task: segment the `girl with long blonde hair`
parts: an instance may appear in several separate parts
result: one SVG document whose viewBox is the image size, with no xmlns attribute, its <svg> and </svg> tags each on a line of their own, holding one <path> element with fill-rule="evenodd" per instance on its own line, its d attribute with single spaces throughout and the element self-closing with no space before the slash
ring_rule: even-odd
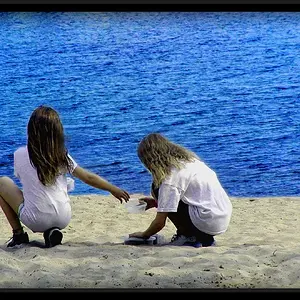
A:
<svg viewBox="0 0 300 300">
<path fill-rule="evenodd" d="M 215 172 L 208 167 L 195 153 L 182 146 L 172 142 L 162 135 L 158 133 L 151 133 L 142 139 L 138 146 L 137 154 L 140 160 L 152 176 L 152 186 L 151 191 L 152 197 L 143 197 L 139 199 L 147 203 L 146 210 L 156 206 L 157 210 L 156 217 L 145 231 L 132 233 L 128 237 L 133 237 L 147 239 L 164 228 L 167 218 L 170 219 L 177 229 L 177 233 L 173 236 L 169 245 L 180 246 L 184 245 L 198 247 L 204 247 L 211 246 L 215 244 L 214 236 L 225 232 L 229 226 L 232 210 L 232 204 L 227 194 L 221 185 Z"/>
</svg>

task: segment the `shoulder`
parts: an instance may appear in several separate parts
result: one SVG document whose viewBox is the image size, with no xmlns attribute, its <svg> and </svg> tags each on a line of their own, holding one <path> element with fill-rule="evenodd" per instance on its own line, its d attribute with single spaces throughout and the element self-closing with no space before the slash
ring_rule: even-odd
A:
<svg viewBox="0 0 300 300">
<path fill-rule="evenodd" d="M 179 168 L 172 168 L 171 172 L 173 175 L 176 174 L 180 176 L 183 176 L 190 172 L 195 168 L 199 167 L 199 166 L 203 163 L 198 160 L 195 160 L 191 161 L 183 161 L 181 167 Z"/>
<path fill-rule="evenodd" d="M 27 150 L 27 146 L 21 146 L 23 147 L 19 147 L 16 151 L 15 149 L 14 155 L 16 156 L 20 155 L 24 155 L 24 154 L 28 153 Z"/>
<path fill-rule="evenodd" d="M 78 167 L 79 167 L 78 163 L 76 162 L 72 156 L 68 153 L 67 155 L 71 162 L 71 172 L 72 174 L 74 170 Z"/>
<path fill-rule="evenodd" d="M 192 171 L 193 170 L 198 170 L 209 169 L 209 168 L 203 161 L 196 159 L 192 161 L 187 163 L 185 166 L 185 168 Z"/>
<path fill-rule="evenodd" d="M 187 165 L 188 164 L 184 163 L 181 168 L 173 167 L 171 169 L 170 173 L 165 179 L 163 182 L 165 184 L 177 186 L 180 181 L 187 177 Z"/>
<path fill-rule="evenodd" d="M 186 161 L 182 162 L 182 164 L 180 168 L 175 168 L 174 166 L 171 170 L 170 175 L 166 178 L 165 182 L 172 184 L 189 178 L 192 176 L 202 168 L 205 167 L 205 164 L 197 159 L 196 159 L 192 161 Z"/>
</svg>

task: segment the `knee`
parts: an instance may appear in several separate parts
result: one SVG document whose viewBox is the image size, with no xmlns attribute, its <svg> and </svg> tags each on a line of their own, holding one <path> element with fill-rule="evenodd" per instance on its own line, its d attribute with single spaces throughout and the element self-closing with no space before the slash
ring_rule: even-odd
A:
<svg viewBox="0 0 300 300">
<path fill-rule="evenodd" d="M 11 181 L 13 180 L 9 177 L 7 176 L 1 176 L 0 178 L 0 182 L 4 182 Z"/>
<path fill-rule="evenodd" d="M 7 176 L 3 176 L 1 177 L 0 178 L 0 189 L 1 189 L 7 185 L 8 184 L 13 182 L 13 180 Z"/>
</svg>

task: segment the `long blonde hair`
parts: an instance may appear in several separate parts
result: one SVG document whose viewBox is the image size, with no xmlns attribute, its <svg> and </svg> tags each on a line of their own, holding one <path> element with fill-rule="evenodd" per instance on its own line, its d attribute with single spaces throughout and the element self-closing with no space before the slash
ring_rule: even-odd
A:
<svg viewBox="0 0 300 300">
<path fill-rule="evenodd" d="M 57 176 L 61 174 L 63 169 L 65 173 L 70 170 L 72 163 L 67 154 L 68 154 L 65 144 L 64 132 L 63 127 L 58 114 L 55 110 L 50 107 L 44 106 L 39 106 L 32 113 L 27 126 L 27 130 L 28 140 L 27 145 L 29 157 L 32 166 L 36 168 L 38 177 L 43 185 L 50 185 L 54 183 Z"/>
<path fill-rule="evenodd" d="M 154 187 L 158 188 L 164 179 L 170 174 L 172 167 L 178 168 L 178 169 L 182 168 L 185 162 L 190 162 L 194 160 L 199 158 L 195 153 L 179 145 L 172 142 L 162 135 L 158 133 L 151 133 L 142 139 L 138 146 L 137 152 L 140 160 L 152 175 Z"/>
</svg>

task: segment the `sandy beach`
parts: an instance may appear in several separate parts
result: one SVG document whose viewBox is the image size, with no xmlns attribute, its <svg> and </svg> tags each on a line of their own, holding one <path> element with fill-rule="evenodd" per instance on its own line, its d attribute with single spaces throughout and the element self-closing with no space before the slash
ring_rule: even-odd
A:
<svg viewBox="0 0 300 300">
<path fill-rule="evenodd" d="M 69 289 L 73 288 L 112 289 L 124 288 L 135 289 L 212 289 L 243 289 L 300 288 L 300 198 L 290 197 L 268 198 L 231 198 L 233 206 L 233 213 L 228 232 L 215 237 L 218 246 L 205 248 L 166 246 L 132 246 L 123 244 L 124 239 L 129 233 L 146 229 L 155 215 L 155 207 L 142 214 L 130 214 L 120 202 L 111 196 L 93 195 L 84 195 L 80 196 L 71 196 L 73 215 L 71 223 L 62 231 L 64 236 L 62 245 L 47 249 L 43 247 L 43 238 L 41 233 L 33 233 L 27 229 L 31 243 L 18 249 L 8 249 L 4 243 L 11 237 L 11 230 L 2 212 L 0 214 L 0 267 L 1 271 L 0 288 L 60 288 Z M 168 241 L 176 230 L 170 221 L 159 234 Z M 134 197 L 142 195 L 130 195 Z"/>
</svg>

